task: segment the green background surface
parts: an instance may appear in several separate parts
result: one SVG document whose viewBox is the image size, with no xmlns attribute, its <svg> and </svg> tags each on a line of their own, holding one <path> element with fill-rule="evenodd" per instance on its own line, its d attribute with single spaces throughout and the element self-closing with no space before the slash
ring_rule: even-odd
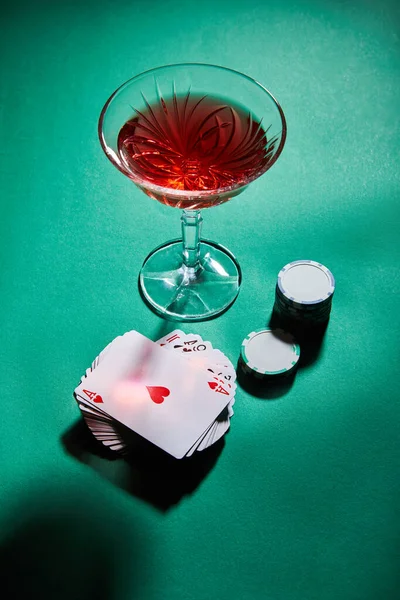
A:
<svg viewBox="0 0 400 600">
<path fill-rule="evenodd" d="M 1 210 L 0 227 L 1 271 L 0 571 L 6 598 L 185 600 L 227 599 L 254 600 L 391 600 L 400 597 L 399 298 L 399 120 L 400 92 L 399 5 L 395 0 L 321 1 L 202 0 L 198 2 L 85 0 L 65 2 L 8 3 L 2 10 L 0 45 Z M 135 74 L 158 65 L 186 61 L 215 63 L 242 71 L 263 83 L 280 100 L 289 123 L 287 144 L 277 164 L 241 196 L 204 214 L 204 235 L 230 248 L 241 262 L 244 278 L 240 295 L 231 309 L 219 319 L 182 328 L 200 333 L 236 363 L 243 337 L 267 323 L 273 304 L 276 276 L 283 264 L 303 257 L 326 263 L 338 280 L 332 316 L 318 359 L 299 371 L 292 387 L 274 399 L 259 398 L 238 387 L 234 419 L 221 452 L 209 464 L 203 456 L 184 466 L 154 465 L 149 470 L 99 456 L 78 428 L 79 413 L 71 395 L 86 367 L 112 338 L 133 328 L 153 339 L 174 327 L 149 312 L 137 293 L 137 275 L 145 255 L 161 242 L 179 235 L 179 212 L 150 200 L 108 163 L 97 140 L 97 119 L 106 98 L 118 85 Z M 177 495 L 167 510 L 156 500 Z"/>
</svg>

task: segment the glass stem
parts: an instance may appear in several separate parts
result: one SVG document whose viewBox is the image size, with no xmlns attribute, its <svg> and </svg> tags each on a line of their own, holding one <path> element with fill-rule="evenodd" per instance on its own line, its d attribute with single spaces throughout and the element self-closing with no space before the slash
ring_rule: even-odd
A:
<svg viewBox="0 0 400 600">
<path fill-rule="evenodd" d="M 201 228 L 203 219 L 199 210 L 183 210 L 181 218 L 182 228 L 183 252 L 183 262 L 185 266 L 195 271 L 200 269 L 200 244 Z"/>
</svg>

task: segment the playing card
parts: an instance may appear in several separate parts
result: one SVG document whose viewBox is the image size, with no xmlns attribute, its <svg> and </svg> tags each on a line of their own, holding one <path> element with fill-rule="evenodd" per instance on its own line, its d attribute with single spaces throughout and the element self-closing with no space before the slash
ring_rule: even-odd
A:
<svg viewBox="0 0 400 600">
<path fill-rule="evenodd" d="M 110 424 L 103 423 L 97 420 L 91 420 L 90 418 L 86 417 L 85 419 L 86 423 L 90 426 L 93 431 L 99 432 L 103 432 L 113 434 L 115 435 L 115 431 Z"/>
<path fill-rule="evenodd" d="M 186 337 L 185 333 L 178 329 L 176 329 L 156 341 L 157 344 L 164 347 L 165 346 L 172 346 L 175 344 L 179 344 L 180 340 Z"/>
<path fill-rule="evenodd" d="M 190 360 L 200 368 L 205 369 L 210 366 L 210 357 L 215 351 L 210 344 L 202 345 L 203 341 L 200 335 L 194 334 L 185 334 L 179 330 L 175 330 L 155 343 L 165 346 L 167 344 L 176 351 L 183 352 L 189 361 Z M 212 423 L 205 431 L 189 450 L 185 456 L 189 457 L 192 455 L 198 446 L 214 426 L 216 423 Z M 200 351 L 187 352 L 183 349 L 193 346 L 200 349 Z M 211 370 L 212 373 L 220 373 L 220 369 L 214 364 L 214 369 Z M 221 359 L 220 354 L 214 357 L 216 360 Z"/>
<path fill-rule="evenodd" d="M 80 408 L 84 413 L 96 418 L 104 420 L 111 422 L 112 418 L 108 416 L 105 412 L 99 409 L 94 407 L 88 402 L 86 398 L 81 396 L 74 391 L 74 396 L 78 403 Z M 81 385 L 85 385 L 86 378 Z"/>
<path fill-rule="evenodd" d="M 202 368 L 207 368 L 212 365 L 219 366 L 229 369 L 233 379 L 237 378 L 236 377 L 236 373 L 234 367 L 221 351 L 214 349 L 210 349 L 209 351 L 202 353 L 190 353 L 186 354 L 188 360 L 195 360 L 200 367 L 201 364 Z"/>
<path fill-rule="evenodd" d="M 231 383 L 230 384 L 229 389 L 234 394 L 236 390 L 236 384 L 234 384 L 236 377 L 236 373 L 232 365 L 228 359 L 224 360 L 224 364 L 214 362 L 215 356 L 214 352 L 217 352 L 224 357 L 224 355 L 219 351 L 212 349 L 206 352 L 194 352 L 186 353 L 184 347 L 181 347 L 174 350 L 184 353 L 187 359 L 193 364 L 204 370 L 207 370 L 213 377 L 217 377 Z"/>
<path fill-rule="evenodd" d="M 227 418 L 228 412 L 227 406 L 220 414 L 214 422 L 199 439 L 190 450 L 187 454 L 187 456 L 191 456 L 194 451 L 200 451 L 205 449 L 213 443 L 212 440 L 220 425 L 221 425 L 221 434 L 215 438 L 215 442 L 223 435 L 222 428 L 224 425 L 226 428 L 225 432 L 229 427 L 229 419 Z M 220 418 L 221 422 L 218 422 Z"/>
<path fill-rule="evenodd" d="M 229 404 L 224 408 L 215 420 L 205 430 L 194 443 L 185 456 L 190 456 L 197 450 L 204 449 L 219 439 L 229 429 L 230 418 L 233 414 L 234 395 L 236 388 L 235 380 L 236 374 L 232 364 L 222 352 L 213 348 L 210 342 L 204 342 L 199 334 L 187 334 L 177 329 L 160 338 L 156 343 L 160 345 L 165 349 L 172 349 L 176 352 L 180 352 L 194 366 L 207 371 L 213 377 L 210 381 L 219 380 L 230 394 Z M 78 397 L 79 405 L 86 423 L 96 438 L 110 449 L 122 452 L 130 448 L 119 432 L 119 423 L 98 407 L 103 403 L 96 403 L 95 407 L 86 396 Z M 102 361 L 112 345 L 116 344 L 124 336 L 119 336 L 104 348 L 96 358 L 81 380 L 82 384 L 86 378 Z"/>
<path fill-rule="evenodd" d="M 206 371 L 212 375 L 212 377 L 216 378 L 222 382 L 227 384 L 230 390 L 234 393 L 236 390 L 236 384 L 235 382 L 236 378 L 236 374 L 234 370 L 230 366 L 220 365 L 212 363 L 206 367 Z"/>
<path fill-rule="evenodd" d="M 126 446 L 122 443 L 117 442 L 115 443 L 112 442 L 108 443 L 103 442 L 105 446 L 106 446 L 111 450 L 118 452 L 121 454 L 125 454 L 126 452 Z"/>
<path fill-rule="evenodd" d="M 114 420 L 105 412 L 92 405 L 87 399 L 86 395 L 80 395 L 75 389 L 74 396 L 79 406 L 85 413 L 89 413 L 91 416 L 95 416 L 101 419 L 108 420 L 110 423 Z M 81 384 L 85 389 L 85 381 L 87 381 L 87 377 Z"/>
<path fill-rule="evenodd" d="M 188 354 L 195 353 L 204 353 L 212 349 L 211 343 L 203 341 L 200 336 L 192 334 L 186 334 L 179 330 L 174 330 L 174 331 L 160 339 L 155 343 L 167 349 L 172 349 L 174 350 L 179 349 L 183 352 Z"/>
<path fill-rule="evenodd" d="M 196 451 L 201 451 L 213 444 L 226 433 L 230 426 L 230 419 L 234 413 L 233 408 L 232 408 L 236 398 L 233 395 L 229 403 L 218 416 L 215 421 L 193 446 L 186 455 L 189 457 Z M 236 388 L 236 384 L 232 384 Z"/>
<path fill-rule="evenodd" d="M 195 339 L 191 339 L 189 336 L 183 341 L 182 348 L 182 352 L 187 354 L 196 353 L 207 353 L 212 350 L 212 346 L 210 342 L 204 341 L 199 341 Z"/>
<path fill-rule="evenodd" d="M 100 404 L 104 412 L 177 458 L 181 458 L 214 420 L 229 401 L 230 395 L 226 383 L 216 379 L 187 362 L 182 354 L 168 352 L 136 331 L 132 331 L 122 337 L 114 343 L 97 367 L 75 391 L 76 395 L 85 400 L 85 405 L 92 405 L 97 411 Z"/>
<path fill-rule="evenodd" d="M 235 370 L 233 365 L 225 355 L 221 351 L 217 349 L 213 349 L 211 353 L 210 352 L 210 357 L 214 363 L 219 364 L 226 366 L 228 366 L 234 370 Z"/>
<path fill-rule="evenodd" d="M 230 420 L 228 416 L 229 412 L 227 406 L 220 414 L 210 429 L 207 436 L 203 438 L 196 448 L 197 451 L 201 451 L 205 449 L 217 441 L 229 429 L 230 425 Z"/>
<path fill-rule="evenodd" d="M 232 395 L 236 389 L 236 384 L 227 382 L 222 380 L 218 380 L 224 384 L 231 394 L 229 403 L 220 414 L 215 421 L 203 434 L 195 443 L 185 456 L 190 457 L 194 452 L 203 450 L 219 439 L 229 429 L 230 423 L 230 418 L 233 414 L 232 406 L 234 403 L 234 396 Z M 218 369 L 214 366 L 215 372 L 221 374 L 220 367 L 219 365 Z M 213 368 L 208 368 L 209 372 L 213 372 Z M 228 379 L 231 377 L 228 374 Z"/>
<path fill-rule="evenodd" d="M 121 444 L 121 448 L 117 448 L 120 452 L 122 448 L 126 449 L 128 446 L 117 432 L 117 425 L 115 421 L 103 412 L 96 408 L 96 409 L 79 402 L 79 407 L 86 424 L 98 441 L 104 443 L 106 439 L 111 439 Z M 83 382 L 90 372 L 96 368 L 96 367 L 103 358 L 111 346 L 120 336 L 118 336 L 102 350 L 92 363 L 91 368 L 87 369 L 84 377 L 82 377 L 81 382 Z"/>
<path fill-rule="evenodd" d="M 85 408 L 80 403 L 79 406 L 82 412 L 82 415 L 87 425 L 94 435 L 97 437 L 97 434 L 103 432 L 112 435 L 117 435 L 115 427 L 115 420 L 109 420 L 107 421 L 99 417 L 94 417 L 85 412 Z"/>
<path fill-rule="evenodd" d="M 185 456 L 188 457 L 192 456 L 197 449 L 199 445 L 205 437 L 207 437 L 210 431 L 213 428 L 214 424 L 213 422 L 200 437 L 193 445 L 188 451 Z"/>
<path fill-rule="evenodd" d="M 232 364 L 229 360 L 221 351 L 212 348 L 211 344 L 202 352 L 185 353 L 187 359 L 191 361 L 201 368 L 208 370 L 213 376 L 230 383 L 229 387 L 232 397 L 228 406 L 222 411 L 213 424 L 212 423 L 189 450 L 185 456 L 189 457 L 197 450 L 202 450 L 218 440 L 229 429 L 230 423 L 230 418 L 234 413 L 232 407 L 234 403 L 234 396 L 236 389 L 236 373 Z M 181 334 L 174 350 L 183 351 L 186 342 L 190 339 L 191 342 L 197 344 L 204 342 L 200 336 L 193 334 L 187 334 L 185 339 Z"/>
</svg>

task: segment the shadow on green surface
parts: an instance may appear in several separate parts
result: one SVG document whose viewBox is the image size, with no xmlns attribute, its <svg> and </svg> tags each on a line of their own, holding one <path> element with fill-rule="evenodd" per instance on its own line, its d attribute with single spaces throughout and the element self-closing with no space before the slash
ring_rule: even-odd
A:
<svg viewBox="0 0 400 600">
<path fill-rule="evenodd" d="M 2 528 L 7 530 L 0 536 L 0 576 L 2 597 L 8 600 L 25 600 L 29 598 L 47 600 L 117 600 L 121 593 L 120 581 L 137 582 L 141 576 L 140 572 L 143 567 L 144 548 L 141 540 L 140 547 L 133 551 L 133 532 L 126 533 L 126 524 L 119 523 L 113 507 L 108 507 L 104 497 L 100 502 L 89 490 L 76 488 L 72 493 L 68 486 L 48 486 L 25 495 L 25 500 L 15 507 Z M 130 588 L 132 600 L 136 597 L 135 589 Z M 142 561 L 140 568 L 137 560 Z M 129 561 L 129 573 L 126 567 Z"/>
<path fill-rule="evenodd" d="M 274 306 L 268 323 L 268 327 L 275 328 L 280 328 L 292 334 L 300 345 L 300 353 L 299 368 L 303 368 L 311 366 L 318 358 L 322 350 L 325 335 L 329 322 L 329 320 L 317 325 L 307 326 L 303 323 L 290 320 L 284 318 L 276 311 Z"/>
<path fill-rule="evenodd" d="M 287 394 L 290 390 L 293 384 L 295 377 L 295 373 L 289 376 L 265 380 L 258 379 L 242 371 L 239 359 L 237 366 L 237 381 L 241 388 L 251 395 L 260 399 L 271 400 L 277 399 Z"/>
<path fill-rule="evenodd" d="M 305 327 L 303 323 L 296 323 L 283 318 L 274 308 L 266 325 L 266 327 L 274 329 L 280 328 L 293 334 L 300 346 L 300 357 L 298 366 L 290 376 L 276 376 L 263 380 L 243 372 L 240 366 L 240 358 L 237 365 L 237 381 L 241 388 L 251 395 L 261 399 L 266 399 L 270 400 L 277 399 L 287 394 L 293 385 L 298 369 L 309 367 L 318 359 L 322 349 L 325 335 L 329 321 L 323 323 L 316 326 L 309 326 Z"/>
<path fill-rule="evenodd" d="M 201 452 L 195 452 L 192 457 L 178 460 L 168 454 L 134 433 L 130 431 L 130 450 L 129 454 L 122 456 L 108 449 L 95 439 L 83 420 L 78 420 L 62 437 L 62 443 L 67 452 L 76 459 L 94 469 L 97 473 L 128 493 L 141 499 L 152 505 L 162 512 L 166 512 L 173 506 L 179 503 L 185 495 L 192 494 L 215 465 L 224 446 L 224 439 L 220 440 L 209 448 Z"/>
</svg>

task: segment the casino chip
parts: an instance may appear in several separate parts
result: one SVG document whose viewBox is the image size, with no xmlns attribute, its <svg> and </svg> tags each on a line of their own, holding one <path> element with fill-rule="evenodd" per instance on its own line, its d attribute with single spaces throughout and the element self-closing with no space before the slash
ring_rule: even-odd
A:
<svg viewBox="0 0 400 600">
<path fill-rule="evenodd" d="M 299 260 L 287 264 L 279 271 L 275 297 L 275 307 L 280 314 L 294 320 L 317 324 L 326 322 L 329 318 L 335 286 L 335 280 L 330 270 L 320 263 L 309 260 Z"/>
<path fill-rule="evenodd" d="M 300 347 L 295 341 L 292 335 L 280 329 L 264 329 L 250 333 L 243 341 L 241 347 L 240 362 L 241 369 L 246 373 L 262 379 L 280 375 L 287 375 L 293 372 L 297 365 L 300 355 Z"/>
</svg>

